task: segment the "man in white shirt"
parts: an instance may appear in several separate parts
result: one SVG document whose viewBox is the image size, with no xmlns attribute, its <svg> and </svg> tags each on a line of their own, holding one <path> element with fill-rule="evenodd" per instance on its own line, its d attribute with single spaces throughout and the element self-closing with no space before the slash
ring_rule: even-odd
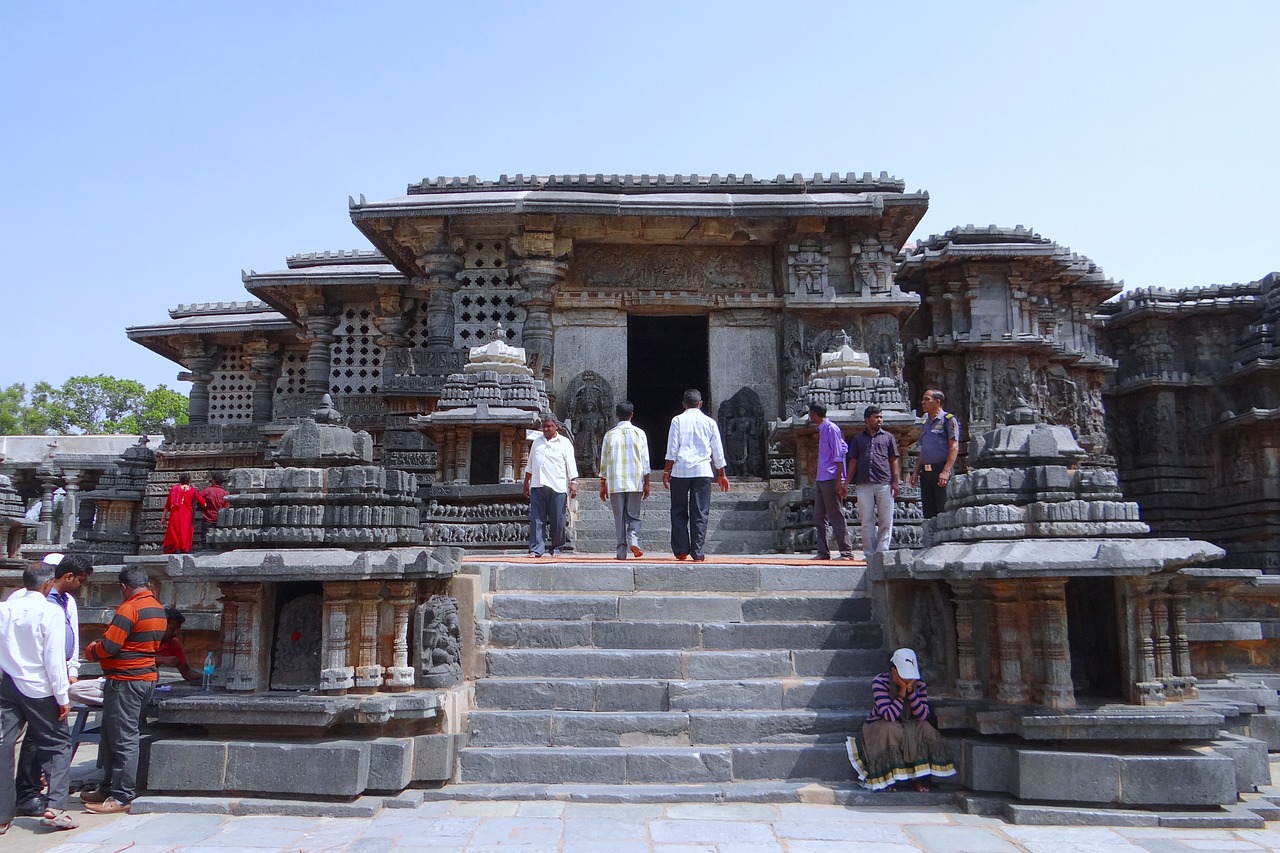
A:
<svg viewBox="0 0 1280 853">
<path fill-rule="evenodd" d="M 54 578 L 45 598 L 57 607 L 65 622 L 65 651 L 70 701 L 79 701 L 76 688 L 80 665 L 80 637 L 77 602 L 74 595 L 93 573 L 92 561 L 80 553 L 64 554 L 55 552 L 45 556 L 41 562 L 53 568 Z M 25 738 L 17 760 L 16 789 L 18 811 L 24 814 L 42 813 L 48 805 L 42 795 L 41 773 L 51 779 L 59 771 L 51 765 L 54 761 L 71 760 L 70 751 L 55 755 L 39 755 L 35 738 Z"/>
<path fill-rule="evenodd" d="M 23 574 L 24 587 L 0 605 L 0 733 L 0 828 L 9 826 L 17 810 L 14 770 L 14 747 L 24 725 L 40 756 L 51 756 L 48 806 L 41 800 L 38 811 L 24 808 L 21 813 L 40 816 L 44 825 L 57 829 L 71 829 L 77 825 L 64 811 L 60 814 L 50 809 L 64 807 L 69 785 L 70 734 L 66 722 L 69 705 L 66 651 L 66 626 L 64 612 L 45 598 L 54 582 L 54 567 L 45 563 L 31 563 Z"/>
<path fill-rule="evenodd" d="M 567 539 L 567 506 L 569 497 L 577 498 L 576 480 L 578 476 L 573 443 L 558 433 L 559 421 L 549 412 L 541 417 L 542 435 L 532 442 L 524 474 L 523 493 L 530 502 L 529 556 L 542 557 L 547 553 L 549 540 L 551 554 L 558 556 Z"/>
<path fill-rule="evenodd" d="M 618 424 L 606 433 L 602 443 L 599 468 L 601 500 L 610 502 L 615 522 L 616 546 L 616 559 L 625 560 L 628 548 L 637 559 L 644 555 L 639 542 L 641 524 L 641 501 L 648 498 L 650 489 L 650 462 L 647 437 L 644 431 L 633 424 L 634 406 L 630 401 L 622 401 L 615 406 Z"/>
<path fill-rule="evenodd" d="M 671 544 L 674 555 L 681 560 L 691 557 L 696 562 L 705 561 L 705 545 L 713 472 L 722 491 L 729 492 L 729 484 L 725 471 L 725 456 L 720 432 L 716 421 L 701 410 L 702 398 L 700 391 L 689 388 L 683 396 L 684 411 L 671 420 L 662 485 L 671 492 Z"/>
</svg>

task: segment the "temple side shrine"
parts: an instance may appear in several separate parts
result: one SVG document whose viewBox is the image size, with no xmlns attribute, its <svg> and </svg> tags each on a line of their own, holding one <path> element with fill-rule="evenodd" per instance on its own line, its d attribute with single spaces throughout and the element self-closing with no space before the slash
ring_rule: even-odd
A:
<svg viewBox="0 0 1280 853">
<path fill-rule="evenodd" d="M 869 682 L 900 644 L 918 649 L 943 730 L 956 748 L 963 790 L 925 796 L 1025 822 L 1054 819 L 1044 805 L 1189 810 L 1248 825 L 1261 813 L 1238 809 L 1269 776 L 1267 752 L 1280 750 L 1280 363 L 1278 274 L 1248 284 L 1126 293 L 1091 260 L 1025 227 L 965 227 L 913 238 L 930 198 L 885 173 L 811 176 L 582 175 L 423 179 L 396 199 L 348 202 L 364 248 L 291 255 L 281 270 L 241 273 L 248 299 L 180 305 L 163 321 L 128 328 L 129 338 L 179 365 L 190 388 L 190 422 L 140 446 L 121 445 L 86 478 L 82 461 L 47 452 L 0 463 L 0 517 L 14 567 L 26 525 L 20 508 L 75 492 L 75 516 L 56 532 L 42 513 L 31 555 L 69 541 L 104 568 L 132 561 L 150 567 L 162 599 L 189 612 L 188 643 L 219 655 L 219 690 L 163 699 L 148 786 L 158 793 L 311 797 L 432 796 L 609 797 L 593 786 L 629 786 L 628 798 L 671 798 L 673 785 L 718 799 L 794 799 L 819 784 L 835 802 L 860 802 L 843 742 L 866 716 Z M 713 498 L 709 561 L 695 569 L 669 558 L 662 491 L 645 504 L 644 560 L 612 559 L 612 517 L 594 492 L 600 442 L 619 400 L 632 400 L 657 469 L 685 388 L 698 388 L 723 434 L 733 491 Z M 861 430 L 863 407 L 878 404 L 903 453 L 892 550 L 863 566 L 809 563 L 817 433 L 804 411 L 820 401 L 849 438 Z M 573 441 L 583 482 L 570 510 L 573 556 L 539 562 L 523 558 L 529 518 L 520 475 L 541 412 L 555 412 Z M 909 482 L 925 389 L 940 389 L 962 425 L 960 457 L 944 513 L 926 521 Z M 224 476 L 231 493 L 225 524 L 198 537 L 194 555 L 160 555 L 163 497 L 181 473 Z M 100 571 L 81 597 L 87 642 L 111 613 L 112 572 Z"/>
</svg>

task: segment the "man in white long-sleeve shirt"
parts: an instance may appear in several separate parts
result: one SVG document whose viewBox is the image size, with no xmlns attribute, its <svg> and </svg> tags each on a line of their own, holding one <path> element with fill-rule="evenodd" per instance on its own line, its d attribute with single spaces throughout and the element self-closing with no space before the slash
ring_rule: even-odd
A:
<svg viewBox="0 0 1280 853">
<path fill-rule="evenodd" d="M 725 471 L 725 458 L 721 436 L 716 421 L 702 411 L 701 391 L 690 389 L 683 394 L 684 411 L 671 420 L 662 485 L 671 492 L 671 544 L 674 555 L 681 561 L 691 556 L 695 562 L 705 561 L 705 546 L 713 472 L 722 491 L 729 492 L 729 483 Z"/>
<path fill-rule="evenodd" d="M 557 557 L 567 540 L 567 505 L 570 497 L 576 498 L 578 473 L 573 442 L 558 434 L 559 422 L 549 411 L 541 417 L 542 436 L 533 441 L 524 473 L 523 494 L 530 502 L 529 556 L 542 557 L 549 551 Z"/>
<path fill-rule="evenodd" d="M 44 563 L 31 563 L 23 574 L 24 589 L 16 591 L 0 607 L 0 734 L 0 826 L 7 826 L 13 819 L 17 803 L 14 776 L 14 748 L 24 724 L 40 755 L 52 756 L 47 808 L 43 802 L 38 813 L 51 828 L 73 828 L 75 822 L 45 809 L 64 806 L 69 784 L 69 762 L 60 758 L 70 753 L 70 734 L 66 724 L 69 707 L 66 643 L 66 617 L 60 608 L 46 599 L 54 580 L 54 567 Z M 58 818 L 71 825 L 56 825 Z"/>
</svg>

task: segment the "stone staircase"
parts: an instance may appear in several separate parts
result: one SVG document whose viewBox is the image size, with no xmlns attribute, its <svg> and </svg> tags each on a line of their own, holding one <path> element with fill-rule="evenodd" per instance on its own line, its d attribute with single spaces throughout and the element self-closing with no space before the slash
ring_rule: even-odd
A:
<svg viewBox="0 0 1280 853">
<path fill-rule="evenodd" d="M 843 741 L 866 718 L 870 678 L 886 666 L 880 626 L 873 620 L 871 601 L 859 591 L 864 568 L 853 565 L 775 565 L 713 557 L 701 565 L 646 560 L 488 564 L 486 677 L 475 681 L 476 708 L 468 715 L 469 743 L 460 753 L 457 783 L 446 790 L 462 796 L 466 787 L 533 785 L 672 786 L 815 782 L 847 787 L 854 779 Z"/>
<path fill-rule="evenodd" d="M 766 482 L 732 482 L 730 492 L 722 493 L 713 485 L 706 549 L 707 555 L 728 554 L 766 554 L 778 551 L 778 539 Z M 575 553 L 614 555 L 616 545 L 613 515 L 608 503 L 599 499 L 599 478 L 579 479 L 576 519 L 573 523 L 573 545 Z M 661 469 L 651 473 L 651 491 L 649 499 L 642 502 L 641 548 L 647 553 L 670 556 L 670 495 L 661 485 Z"/>
</svg>

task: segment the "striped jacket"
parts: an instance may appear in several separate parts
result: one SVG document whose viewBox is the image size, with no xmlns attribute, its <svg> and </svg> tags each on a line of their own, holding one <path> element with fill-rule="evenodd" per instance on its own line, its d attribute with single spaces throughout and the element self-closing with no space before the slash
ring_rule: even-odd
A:
<svg viewBox="0 0 1280 853">
<path fill-rule="evenodd" d="M 899 721 L 905 719 L 925 720 L 929 714 L 927 687 L 923 679 L 917 679 L 915 688 L 906 698 L 905 706 L 903 699 L 893 699 L 891 672 L 882 672 L 872 680 L 872 709 L 865 722 L 885 721 Z"/>
<path fill-rule="evenodd" d="M 156 653 L 167 625 L 166 615 L 163 607 L 150 590 L 142 589 L 134 592 L 116 611 L 102 639 L 92 642 L 85 650 L 85 659 L 100 662 L 104 676 L 108 679 L 122 681 L 157 681 Z"/>
</svg>

